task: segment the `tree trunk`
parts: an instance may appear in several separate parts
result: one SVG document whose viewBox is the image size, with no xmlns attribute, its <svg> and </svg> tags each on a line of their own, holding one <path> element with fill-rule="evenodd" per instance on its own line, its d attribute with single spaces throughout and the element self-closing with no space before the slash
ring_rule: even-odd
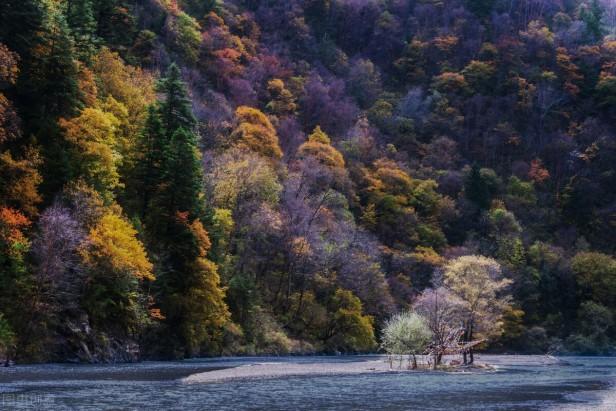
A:
<svg viewBox="0 0 616 411">
<path fill-rule="evenodd" d="M 465 325 L 464 336 L 464 343 L 466 343 L 470 341 L 470 323 L 467 322 Z M 468 364 L 467 355 L 467 351 L 466 349 L 463 353 L 463 364 L 466 365 Z"/>
<path fill-rule="evenodd" d="M 470 324 L 469 335 L 469 342 L 472 341 L 473 335 L 473 323 L 472 320 Z M 470 360 L 469 364 L 473 364 L 474 361 L 473 348 L 470 348 L 469 350 L 470 356 Z"/>
</svg>

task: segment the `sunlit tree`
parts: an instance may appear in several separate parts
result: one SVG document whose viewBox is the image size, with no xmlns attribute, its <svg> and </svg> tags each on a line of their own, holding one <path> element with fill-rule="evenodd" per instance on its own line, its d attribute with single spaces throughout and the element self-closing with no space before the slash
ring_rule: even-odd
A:
<svg viewBox="0 0 616 411">
<path fill-rule="evenodd" d="M 433 334 L 425 318 L 418 314 L 413 312 L 404 312 L 395 315 L 388 320 L 385 325 L 382 332 L 382 341 L 381 346 L 388 354 L 399 355 L 410 355 L 412 358 L 412 369 L 417 368 L 416 356 L 423 353 L 426 349 L 432 338 Z"/>
<path fill-rule="evenodd" d="M 251 150 L 268 158 L 278 159 L 282 157 L 282 152 L 279 146 L 278 137 L 275 130 L 267 116 L 258 109 L 244 106 L 240 106 L 235 113 L 237 124 L 231 136 L 236 141 L 238 146 L 244 148 Z"/>
<path fill-rule="evenodd" d="M 472 255 L 460 257 L 450 261 L 444 268 L 444 285 L 458 298 L 463 301 L 461 313 L 465 332 L 464 339 L 471 342 L 475 337 L 486 338 L 499 335 L 502 331 L 502 317 L 504 309 L 508 306 L 510 298 L 505 292 L 512 281 L 503 277 L 500 266 L 495 260 L 485 257 Z M 474 361 L 472 349 L 470 355 L 470 364 Z"/>
</svg>

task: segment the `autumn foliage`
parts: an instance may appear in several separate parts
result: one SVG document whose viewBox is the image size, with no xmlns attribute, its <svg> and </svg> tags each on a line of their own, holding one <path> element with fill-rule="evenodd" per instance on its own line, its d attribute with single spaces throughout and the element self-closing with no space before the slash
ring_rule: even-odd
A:
<svg viewBox="0 0 616 411">
<path fill-rule="evenodd" d="M 413 322 L 442 340 L 444 331 L 462 324 L 466 339 L 486 339 L 482 348 L 507 351 L 613 354 L 616 341 L 614 278 L 616 179 L 616 49 L 613 2 L 573 0 L 567 2 L 275 0 L 268 1 L 126 0 L 0 1 L 0 355 L 23 361 L 133 361 L 146 358 L 181 358 L 201 355 L 320 352 L 362 352 L 378 349 L 381 327 L 393 314 L 415 308 L 426 314 L 451 314 L 452 321 Z M 448 301 L 447 307 L 433 307 L 441 295 Z"/>
</svg>

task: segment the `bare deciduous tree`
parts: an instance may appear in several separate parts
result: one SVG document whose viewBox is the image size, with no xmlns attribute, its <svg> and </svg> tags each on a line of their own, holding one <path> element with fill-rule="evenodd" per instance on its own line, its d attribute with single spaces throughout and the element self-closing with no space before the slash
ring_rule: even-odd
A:
<svg viewBox="0 0 616 411">
<path fill-rule="evenodd" d="M 444 287 L 440 287 L 435 289 L 427 289 L 418 297 L 413 306 L 414 310 L 425 318 L 433 336 L 432 343 L 435 353 L 434 366 L 439 365 L 443 354 L 450 345 L 458 343 L 457 339 L 452 340 L 452 336 L 460 337 L 459 331 L 462 327 L 463 321 L 462 312 L 463 314 L 464 303 L 460 298 Z"/>
</svg>

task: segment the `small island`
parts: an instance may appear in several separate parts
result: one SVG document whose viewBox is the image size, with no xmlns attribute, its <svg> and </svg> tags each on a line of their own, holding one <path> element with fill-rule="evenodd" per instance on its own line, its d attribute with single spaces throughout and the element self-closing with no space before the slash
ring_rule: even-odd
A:
<svg viewBox="0 0 616 411">
<path fill-rule="evenodd" d="M 386 322 L 381 335 L 381 348 L 389 354 L 391 369 L 397 356 L 398 368 L 402 368 L 403 356 L 407 357 L 407 368 L 414 369 L 420 368 L 416 357 L 428 357 L 424 364 L 433 371 L 444 366 L 443 359 L 446 355 L 460 355 L 462 360 L 453 359 L 447 366 L 448 370 L 460 366 L 474 366 L 474 349 L 487 342 L 489 337 L 501 335 L 502 331 L 502 318 L 511 297 L 504 292 L 511 282 L 503 277 L 500 266 L 495 260 L 479 256 L 464 256 L 453 260 L 445 266 L 441 276 L 437 275 L 434 281 L 437 286 L 426 290 L 417 298 L 413 306 L 413 311 L 407 311 L 395 315 Z"/>
<path fill-rule="evenodd" d="M 253 379 L 307 376 L 347 375 L 379 373 L 418 372 L 430 369 L 422 364 L 428 365 L 428 362 L 417 362 L 417 367 L 413 369 L 406 367 L 398 367 L 396 363 L 392 365 L 389 358 L 380 358 L 375 360 L 361 361 L 327 362 L 323 363 L 279 362 L 265 362 L 194 374 L 181 380 L 185 383 L 207 383 L 241 379 Z M 464 369 L 458 366 L 449 368 L 443 365 L 439 368 L 443 371 L 463 371 Z M 477 370 L 490 370 L 494 369 L 478 363 L 472 367 Z M 400 363 L 406 363 L 406 357 L 400 356 Z"/>
<path fill-rule="evenodd" d="M 426 373 L 436 373 L 444 377 L 452 373 L 465 373 L 475 377 L 477 373 L 490 372 L 496 372 L 503 367 L 552 367 L 569 365 L 566 361 L 552 356 L 544 355 L 481 355 L 481 360 L 469 365 L 462 364 L 459 355 L 451 355 L 443 356 L 436 371 L 432 369 L 433 365 L 428 356 L 417 356 L 416 368 L 413 368 L 408 356 L 394 356 L 378 355 L 354 358 L 340 358 L 328 357 L 322 361 L 316 362 L 310 359 L 292 361 L 280 361 L 273 359 L 271 361 L 253 362 L 232 367 L 210 370 L 193 374 L 179 380 L 184 384 L 223 383 L 229 381 L 275 379 L 295 377 L 353 376 L 379 374 L 390 374 L 394 376 L 407 373 L 415 374 Z"/>
</svg>

